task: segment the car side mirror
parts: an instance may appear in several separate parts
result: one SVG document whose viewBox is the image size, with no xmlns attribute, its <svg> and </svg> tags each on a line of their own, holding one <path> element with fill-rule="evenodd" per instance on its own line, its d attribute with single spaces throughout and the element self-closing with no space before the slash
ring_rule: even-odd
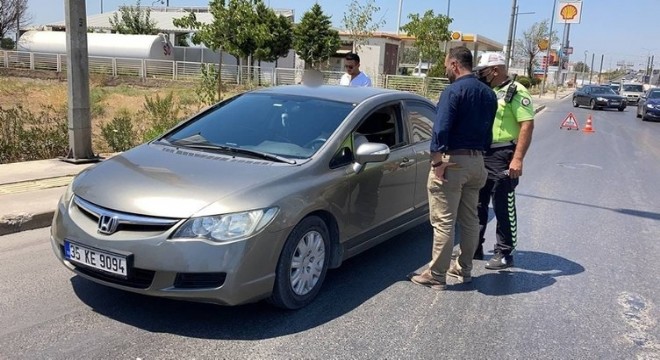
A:
<svg viewBox="0 0 660 360">
<path fill-rule="evenodd" d="M 379 143 L 371 143 L 367 142 L 360 145 L 357 149 L 355 153 L 355 161 L 353 164 L 353 169 L 355 173 L 361 172 L 364 167 L 367 163 L 374 162 L 381 162 L 386 161 L 389 157 L 390 151 L 389 147 L 385 144 Z"/>
</svg>

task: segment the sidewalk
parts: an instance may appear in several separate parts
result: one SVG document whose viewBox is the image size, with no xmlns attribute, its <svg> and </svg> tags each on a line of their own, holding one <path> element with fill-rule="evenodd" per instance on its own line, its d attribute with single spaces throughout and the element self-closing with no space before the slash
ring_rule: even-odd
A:
<svg viewBox="0 0 660 360">
<path fill-rule="evenodd" d="M 53 215 L 59 199 L 66 187 L 75 175 L 93 164 L 86 164 L 76 165 L 54 159 L 48 160 L 32 161 L 0 165 L 0 236 L 17 232 L 50 226 Z M 541 98 L 537 95 L 532 96 L 537 113 L 545 108 L 547 104 L 556 101 L 553 93 L 547 93 Z M 557 93 L 557 100 L 572 94 L 572 90 Z"/>
</svg>

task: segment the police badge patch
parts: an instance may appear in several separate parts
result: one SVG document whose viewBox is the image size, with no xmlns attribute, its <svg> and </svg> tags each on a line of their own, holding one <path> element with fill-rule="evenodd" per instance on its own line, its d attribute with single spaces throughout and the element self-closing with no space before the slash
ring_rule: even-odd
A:
<svg viewBox="0 0 660 360">
<path fill-rule="evenodd" d="M 529 106 L 531 103 L 530 99 L 528 98 L 522 98 L 521 103 L 524 106 Z"/>
</svg>

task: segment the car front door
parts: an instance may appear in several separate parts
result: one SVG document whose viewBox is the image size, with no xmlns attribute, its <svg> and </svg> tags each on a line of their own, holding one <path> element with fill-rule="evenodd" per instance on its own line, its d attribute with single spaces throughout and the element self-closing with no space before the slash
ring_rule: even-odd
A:
<svg viewBox="0 0 660 360">
<path fill-rule="evenodd" d="M 354 133 L 354 138 L 363 138 L 372 143 L 383 143 L 388 145 L 390 149 L 390 155 L 386 161 L 379 163 L 368 163 L 361 171 L 350 178 L 349 193 L 348 221 L 351 227 L 346 229 L 346 235 L 350 237 L 376 229 L 378 233 L 402 224 L 413 211 L 417 160 L 413 148 L 409 143 L 403 122 L 401 104 L 398 102 L 375 109 L 360 122 Z"/>
</svg>

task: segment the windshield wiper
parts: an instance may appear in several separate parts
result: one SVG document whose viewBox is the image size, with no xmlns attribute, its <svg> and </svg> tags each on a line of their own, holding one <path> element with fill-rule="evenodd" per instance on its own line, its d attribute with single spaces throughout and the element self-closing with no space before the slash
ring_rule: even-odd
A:
<svg viewBox="0 0 660 360">
<path fill-rule="evenodd" d="M 296 164 L 295 160 L 290 159 L 277 155 L 250 149 L 241 148 L 224 145 L 220 145 L 208 143 L 188 142 L 179 140 L 174 142 L 174 144 L 197 149 L 235 153 L 253 156 L 263 159 L 268 160 L 285 163 L 292 164 Z"/>
</svg>

